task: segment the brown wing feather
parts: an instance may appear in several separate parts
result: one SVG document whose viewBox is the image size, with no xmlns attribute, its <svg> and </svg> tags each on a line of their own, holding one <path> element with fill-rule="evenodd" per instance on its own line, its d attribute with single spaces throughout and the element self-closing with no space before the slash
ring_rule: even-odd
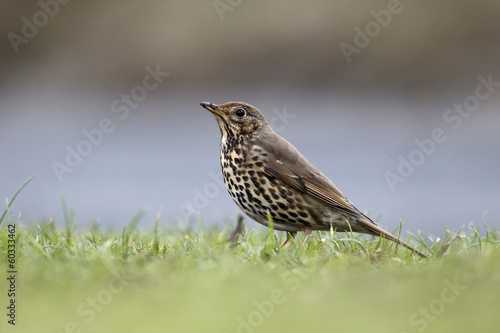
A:
<svg viewBox="0 0 500 333">
<path fill-rule="evenodd" d="M 334 183 L 308 162 L 300 152 L 288 142 L 282 138 L 276 135 L 272 140 L 263 140 L 263 142 L 274 142 L 278 140 L 283 141 L 279 144 L 273 145 L 264 144 L 262 148 L 266 150 L 269 155 L 263 170 L 268 176 L 282 181 L 286 184 L 302 192 L 310 195 L 316 199 L 330 206 L 354 217 L 359 218 L 365 218 L 365 216 L 357 210 L 340 190 L 336 187 Z"/>
<path fill-rule="evenodd" d="M 265 164 L 264 171 L 267 176 L 281 180 L 286 184 L 302 192 L 310 195 L 316 199 L 332 207 L 355 217 L 363 217 L 363 215 L 357 211 L 341 192 L 335 187 L 336 191 L 329 188 L 331 184 L 326 183 L 327 187 L 322 183 L 317 182 L 318 179 L 299 175 L 292 170 L 288 170 L 271 159 Z"/>
</svg>

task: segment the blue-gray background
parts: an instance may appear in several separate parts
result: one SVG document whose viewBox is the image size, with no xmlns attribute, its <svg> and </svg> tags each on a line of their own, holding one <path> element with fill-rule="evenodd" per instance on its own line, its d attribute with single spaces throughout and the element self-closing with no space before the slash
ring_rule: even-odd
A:
<svg viewBox="0 0 500 333">
<path fill-rule="evenodd" d="M 469 224 L 495 226 L 500 225 L 500 112 L 500 87 L 455 129 L 443 119 L 446 111 L 475 93 L 479 75 L 500 82 L 500 38 L 499 3 L 495 1 L 401 1 L 396 14 L 353 54 L 348 62 L 340 46 L 342 42 L 355 46 L 356 26 L 363 30 L 375 20 L 371 11 L 387 10 L 388 1 L 353 2 L 349 1 L 136 1 L 72 1 L 52 8 L 52 16 L 39 14 L 42 9 L 35 1 L 2 1 L 1 5 L 0 42 L 0 196 L 4 202 L 31 174 L 36 176 L 12 206 L 13 220 L 20 211 L 22 223 L 39 223 L 52 217 L 62 225 L 61 195 L 74 210 L 79 226 L 98 220 L 107 228 L 122 228 L 141 208 L 147 212 L 141 223 L 148 229 L 160 211 L 162 225 L 197 223 L 199 214 L 206 223 L 226 225 L 233 222 L 236 208 L 219 179 L 219 131 L 214 117 L 199 106 L 200 101 L 219 103 L 238 99 L 255 105 L 272 121 L 279 133 L 294 144 L 315 165 L 332 179 L 361 210 L 369 211 L 376 217 L 382 214 L 379 224 L 392 230 L 403 220 L 405 229 L 443 235 L 446 224 L 450 229 Z M 448 138 L 409 175 L 391 189 L 383 174 L 397 171 L 400 155 L 407 159 L 417 148 L 415 140 L 429 139 L 434 128 L 441 128 Z M 81 162 L 59 181 L 53 169 L 53 162 L 65 163 L 68 146 L 74 150 L 85 138 L 83 130 L 92 131 L 106 117 L 114 126 Z M 148 67 L 170 73 L 122 120 L 113 110 L 113 101 L 141 86 Z M 38 32 L 13 48 L 12 35 L 22 36 L 24 22 L 39 22 Z"/>
</svg>

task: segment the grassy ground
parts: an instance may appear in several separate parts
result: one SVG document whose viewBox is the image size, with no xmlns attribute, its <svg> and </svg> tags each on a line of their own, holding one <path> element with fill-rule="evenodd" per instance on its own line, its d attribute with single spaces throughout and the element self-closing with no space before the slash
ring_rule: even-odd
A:
<svg viewBox="0 0 500 333">
<path fill-rule="evenodd" d="M 226 241 L 230 230 L 213 228 L 186 229 L 158 227 L 159 216 L 152 231 L 137 231 L 140 215 L 136 216 L 121 233 L 104 232 L 99 225 L 83 230 L 75 228 L 74 218 L 63 202 L 66 228 L 57 228 L 52 220 L 34 226 L 22 226 L 7 213 L 0 216 L 0 310 L 0 332 L 73 332 L 312 332 L 497 332 L 500 303 L 500 234 L 488 229 L 447 232 L 446 239 L 413 237 L 413 243 L 430 255 L 430 259 L 421 259 L 404 248 L 386 240 L 358 235 L 316 232 L 303 243 L 299 236 L 287 249 L 278 248 L 285 235 L 277 232 L 253 232 L 250 223 L 234 245 Z M 15 299 L 15 326 L 8 323 L 9 303 Z M 11 253 L 15 242 L 15 263 Z M 16 281 L 8 280 L 14 274 Z"/>
<path fill-rule="evenodd" d="M 120 234 L 103 232 L 97 225 L 89 230 L 75 230 L 69 222 L 65 230 L 58 230 L 51 221 L 34 227 L 16 226 L 16 326 L 8 325 L 7 311 L 9 282 L 5 277 L 0 280 L 2 318 L 0 332 L 281 332 L 332 331 L 345 332 L 444 332 L 497 331 L 500 305 L 500 239 L 497 232 L 482 230 L 487 236 L 479 237 L 477 233 L 448 233 L 447 239 L 429 239 L 427 253 L 434 253 L 430 259 L 421 259 L 391 242 L 355 235 L 315 233 L 302 245 L 299 236 L 289 248 L 277 251 L 284 235 L 280 233 L 253 232 L 246 228 L 234 247 L 225 241 L 230 230 L 208 229 L 191 230 L 156 228 L 151 232 L 136 232 L 134 222 Z M 7 277 L 9 228 L 7 221 L 0 232 L 0 266 Z"/>
</svg>

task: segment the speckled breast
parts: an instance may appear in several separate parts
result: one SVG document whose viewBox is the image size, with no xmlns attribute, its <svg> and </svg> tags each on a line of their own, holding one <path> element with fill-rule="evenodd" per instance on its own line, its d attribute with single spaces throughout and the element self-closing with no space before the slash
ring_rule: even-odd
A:
<svg viewBox="0 0 500 333">
<path fill-rule="evenodd" d="M 300 231 L 306 229 L 318 229 L 319 224 L 323 224 L 327 229 L 329 224 L 323 222 L 325 217 L 320 217 L 311 207 L 306 196 L 278 181 L 267 176 L 263 171 L 263 166 L 269 154 L 257 145 L 238 144 L 221 146 L 221 163 L 224 181 L 230 195 L 243 212 L 256 221 L 264 225 L 269 226 L 269 218 L 271 216 L 275 230 L 294 231 Z"/>
</svg>

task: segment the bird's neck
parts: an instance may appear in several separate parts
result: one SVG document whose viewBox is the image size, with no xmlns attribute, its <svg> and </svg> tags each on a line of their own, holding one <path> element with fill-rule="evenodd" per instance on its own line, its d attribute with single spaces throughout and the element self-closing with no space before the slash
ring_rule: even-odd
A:
<svg viewBox="0 0 500 333">
<path fill-rule="evenodd" d="M 233 150 L 236 146 L 241 146 L 246 139 L 248 139 L 248 137 L 244 136 L 228 135 L 225 135 L 221 136 L 221 149 L 227 151 Z"/>
</svg>

